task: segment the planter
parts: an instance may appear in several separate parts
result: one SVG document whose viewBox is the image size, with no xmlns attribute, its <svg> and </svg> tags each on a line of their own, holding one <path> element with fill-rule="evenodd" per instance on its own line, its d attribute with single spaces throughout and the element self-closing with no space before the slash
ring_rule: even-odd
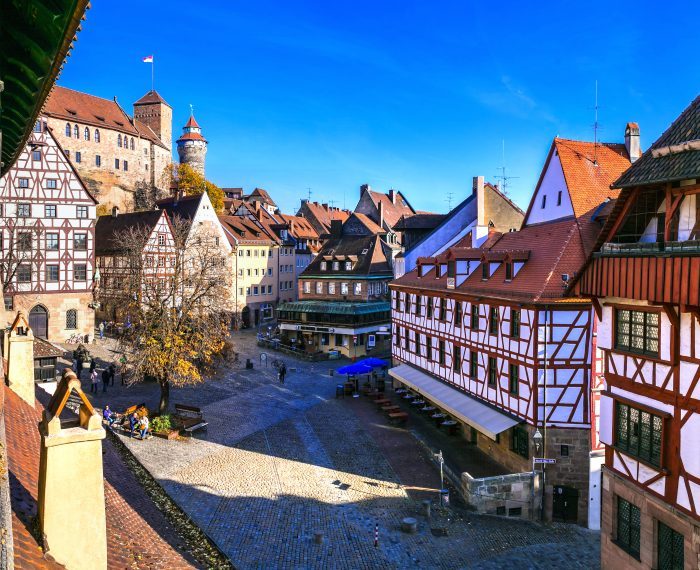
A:
<svg viewBox="0 0 700 570">
<path fill-rule="evenodd" d="M 162 431 L 156 432 L 152 432 L 152 435 L 161 438 L 169 440 L 177 439 L 179 435 L 179 430 L 173 429 Z"/>
</svg>

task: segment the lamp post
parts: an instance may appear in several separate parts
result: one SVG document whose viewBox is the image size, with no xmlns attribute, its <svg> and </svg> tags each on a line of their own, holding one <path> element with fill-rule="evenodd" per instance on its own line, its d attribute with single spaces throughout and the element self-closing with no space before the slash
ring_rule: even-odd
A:
<svg viewBox="0 0 700 570">
<path fill-rule="evenodd" d="M 543 437 L 538 428 L 536 430 L 532 437 L 534 443 L 535 449 L 535 456 L 533 457 L 532 470 L 531 498 L 531 511 L 531 517 L 534 521 L 535 503 L 535 459 L 539 452 L 542 443 Z"/>
<path fill-rule="evenodd" d="M 436 457 L 437 457 L 439 463 L 440 469 L 440 507 L 444 506 L 443 503 L 444 476 L 444 459 L 441 449 Z"/>
</svg>

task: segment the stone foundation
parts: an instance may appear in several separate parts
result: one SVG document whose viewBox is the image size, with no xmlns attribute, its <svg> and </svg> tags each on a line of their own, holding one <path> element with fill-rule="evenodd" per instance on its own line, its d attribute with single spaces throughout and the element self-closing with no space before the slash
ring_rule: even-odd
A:
<svg viewBox="0 0 700 570">
<path fill-rule="evenodd" d="M 531 518 L 533 505 L 537 513 L 537 507 L 540 503 L 540 481 L 537 475 L 533 476 L 532 472 L 527 472 L 475 479 L 465 472 L 461 474 L 461 493 L 469 505 L 474 507 L 479 513 L 504 515 Z"/>
<path fill-rule="evenodd" d="M 626 480 L 603 466 L 603 485 L 601 539 L 601 555 L 602 569 L 618 570 L 623 569 L 636 570 L 658 568 L 657 520 L 685 535 L 684 559 L 684 570 L 697 570 L 700 566 L 700 522 L 674 509 L 658 498 L 646 492 L 631 482 Z M 614 542 L 617 536 L 617 497 L 621 497 L 638 507 L 641 512 L 640 552 L 639 559 L 629 554 Z"/>
</svg>

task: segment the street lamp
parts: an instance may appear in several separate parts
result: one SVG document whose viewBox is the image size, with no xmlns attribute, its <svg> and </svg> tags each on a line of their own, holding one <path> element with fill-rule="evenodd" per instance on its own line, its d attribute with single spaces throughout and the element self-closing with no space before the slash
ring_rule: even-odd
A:
<svg viewBox="0 0 700 570">
<path fill-rule="evenodd" d="M 534 520 L 535 502 L 535 457 L 539 454 L 539 450 L 542 444 L 543 437 L 538 428 L 536 430 L 532 437 L 534 443 L 535 449 L 535 456 L 533 457 L 532 470 L 531 493 L 531 519 Z"/>
</svg>

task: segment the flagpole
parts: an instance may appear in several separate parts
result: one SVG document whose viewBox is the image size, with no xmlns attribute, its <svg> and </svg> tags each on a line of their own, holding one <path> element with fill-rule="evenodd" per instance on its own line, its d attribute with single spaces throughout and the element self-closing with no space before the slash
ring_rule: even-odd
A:
<svg viewBox="0 0 700 570">
<path fill-rule="evenodd" d="M 152 66 L 152 91 L 154 91 L 154 57 L 151 62 Z"/>
</svg>

